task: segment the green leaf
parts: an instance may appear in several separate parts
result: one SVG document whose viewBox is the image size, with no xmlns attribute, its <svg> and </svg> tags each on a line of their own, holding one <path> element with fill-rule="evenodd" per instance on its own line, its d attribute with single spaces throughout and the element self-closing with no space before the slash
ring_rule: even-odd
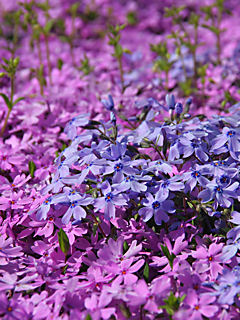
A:
<svg viewBox="0 0 240 320">
<path fill-rule="evenodd" d="M 57 65 L 59 70 L 61 70 L 63 65 L 63 60 L 59 58 L 57 61 Z"/>
<path fill-rule="evenodd" d="M 88 314 L 85 318 L 85 320 L 92 320 L 92 317 Z"/>
<path fill-rule="evenodd" d="M 8 109 L 10 109 L 11 110 L 13 106 L 11 102 L 7 96 L 3 93 L 0 93 L 0 94 L 4 100 L 6 105 L 7 105 Z"/>
<path fill-rule="evenodd" d="M 18 65 L 19 63 L 19 59 L 20 61 L 19 57 L 16 57 L 13 61 L 13 65 L 16 69 Z"/>
<path fill-rule="evenodd" d="M 51 30 L 54 24 L 54 19 L 52 19 L 48 21 L 44 27 L 44 32 L 45 34 L 49 34 L 49 33 Z"/>
<path fill-rule="evenodd" d="M 123 246 L 123 250 L 124 254 L 128 251 L 129 247 L 126 241 L 124 241 Z"/>
<path fill-rule="evenodd" d="M 143 276 L 146 282 L 150 281 L 149 280 L 149 266 L 147 262 L 146 262 L 144 267 Z"/>
<path fill-rule="evenodd" d="M 29 172 L 32 178 L 34 178 L 34 173 L 36 169 L 36 166 L 34 162 L 32 161 L 30 161 L 28 162 Z"/>
<path fill-rule="evenodd" d="M 207 29 L 214 33 L 215 34 L 220 34 L 221 30 L 220 32 L 220 29 L 219 29 L 214 26 L 210 25 L 202 24 L 202 27 Z"/>
<path fill-rule="evenodd" d="M 66 256 L 70 248 L 69 240 L 67 235 L 62 228 L 61 228 L 59 232 L 58 233 L 58 239 L 60 247 L 60 248 L 65 255 Z"/>
<path fill-rule="evenodd" d="M 17 98 L 13 103 L 13 106 L 17 104 L 19 102 L 25 99 L 25 97 L 21 97 Z"/>
<path fill-rule="evenodd" d="M 176 257 L 175 254 L 172 253 L 171 255 L 168 248 L 166 247 L 168 246 L 165 246 L 161 245 L 161 250 L 162 248 L 163 253 L 167 258 L 169 262 L 169 264 L 172 270 L 173 268 L 173 262 Z"/>
<path fill-rule="evenodd" d="M 129 309 L 126 304 L 121 303 L 119 306 L 122 313 L 125 318 L 129 319 L 131 317 L 131 313 Z"/>
<path fill-rule="evenodd" d="M 192 203 L 187 201 L 188 206 L 192 209 L 194 208 L 193 204 Z"/>
</svg>

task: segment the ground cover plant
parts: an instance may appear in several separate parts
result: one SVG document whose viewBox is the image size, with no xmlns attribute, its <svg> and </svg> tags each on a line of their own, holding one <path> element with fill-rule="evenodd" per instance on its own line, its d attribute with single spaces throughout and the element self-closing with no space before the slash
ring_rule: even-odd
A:
<svg viewBox="0 0 240 320">
<path fill-rule="evenodd" d="M 240 319 L 240 267 L 239 263 L 240 235 L 240 101 L 240 39 L 239 28 L 240 4 L 238 0 L 165 1 L 47 0 L 0 1 L 0 254 L 0 319 L 81 319 L 85 320 L 112 319 L 147 319 L 222 319 Z"/>
</svg>

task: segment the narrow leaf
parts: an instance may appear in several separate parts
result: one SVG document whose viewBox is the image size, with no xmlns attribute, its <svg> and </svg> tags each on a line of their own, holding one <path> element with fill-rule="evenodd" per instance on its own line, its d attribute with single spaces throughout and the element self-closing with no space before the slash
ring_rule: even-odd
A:
<svg viewBox="0 0 240 320">
<path fill-rule="evenodd" d="M 12 109 L 13 106 L 11 102 L 7 96 L 3 93 L 0 93 L 0 94 L 4 100 L 6 105 L 7 105 L 8 109 Z"/>
<path fill-rule="evenodd" d="M 34 162 L 32 161 L 30 161 L 28 162 L 29 172 L 32 178 L 34 178 L 34 173 L 36 169 L 36 166 Z"/>
<path fill-rule="evenodd" d="M 65 255 L 67 255 L 68 252 L 70 248 L 69 240 L 67 235 L 62 228 L 61 228 L 59 232 L 58 233 L 58 239 L 60 247 L 60 248 Z"/>
<path fill-rule="evenodd" d="M 17 98 L 13 103 L 13 106 L 17 104 L 19 102 L 25 99 L 25 97 L 21 97 Z"/>
<path fill-rule="evenodd" d="M 143 276 L 146 282 L 150 281 L 149 280 L 149 266 L 147 262 L 146 262 L 144 267 Z"/>
</svg>

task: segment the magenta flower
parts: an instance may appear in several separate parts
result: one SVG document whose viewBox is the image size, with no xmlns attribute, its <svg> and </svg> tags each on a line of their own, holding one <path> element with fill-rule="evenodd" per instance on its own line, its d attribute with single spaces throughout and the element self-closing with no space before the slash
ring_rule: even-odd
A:
<svg viewBox="0 0 240 320">
<path fill-rule="evenodd" d="M 115 313 L 115 308 L 113 307 L 108 307 L 112 299 L 110 295 L 105 291 L 102 291 L 102 292 L 99 297 L 94 293 L 92 293 L 91 297 L 85 299 L 85 303 L 84 303 L 87 310 L 90 314 L 93 320 L 108 319 Z"/>
<path fill-rule="evenodd" d="M 113 264 L 105 265 L 105 270 L 114 275 L 118 275 L 117 278 L 126 285 L 130 285 L 134 283 L 138 280 L 138 277 L 132 273 L 138 272 L 137 271 L 143 266 L 144 262 L 144 259 L 141 259 L 136 262 L 132 265 L 133 261 L 134 263 L 134 258 L 133 257 L 124 260 L 118 264 Z"/>
<path fill-rule="evenodd" d="M 219 310 L 218 306 L 214 305 L 210 305 L 215 301 L 215 297 L 208 294 L 203 294 L 199 296 L 196 292 L 196 291 L 190 289 L 189 291 L 188 289 L 187 295 L 184 301 L 184 305 L 187 305 L 190 309 L 190 315 L 188 312 L 188 319 L 191 320 L 195 320 L 200 319 L 198 320 L 204 319 L 203 316 L 209 318 L 213 317 L 217 312 Z"/>
<path fill-rule="evenodd" d="M 223 247 L 223 243 L 218 244 L 214 243 L 212 243 L 209 247 L 209 249 L 203 246 L 199 246 L 196 251 L 192 251 L 192 256 L 197 259 L 194 263 L 193 265 L 196 271 L 200 273 L 206 272 L 209 271 L 211 276 L 211 278 L 216 279 L 218 274 L 222 272 L 223 268 L 222 263 L 222 254 L 221 252 Z"/>
<path fill-rule="evenodd" d="M 6 257 L 4 258 L 15 257 L 19 257 L 23 255 L 22 248 L 19 246 L 13 246 L 13 239 L 11 238 L 6 239 L 4 235 L 3 234 L 0 238 L 0 257 Z"/>
</svg>

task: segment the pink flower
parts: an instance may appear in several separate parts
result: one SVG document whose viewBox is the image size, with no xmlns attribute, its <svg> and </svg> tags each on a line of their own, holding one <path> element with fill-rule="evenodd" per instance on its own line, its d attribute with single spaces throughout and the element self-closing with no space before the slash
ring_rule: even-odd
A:
<svg viewBox="0 0 240 320">
<path fill-rule="evenodd" d="M 192 251 L 192 257 L 196 258 L 197 259 L 193 264 L 193 266 L 197 272 L 202 273 L 208 271 L 210 272 L 211 278 L 216 279 L 219 273 L 222 273 L 223 266 L 222 265 L 222 259 L 221 261 L 223 243 L 218 244 L 214 243 L 213 243 L 209 246 L 209 250 L 204 246 L 199 246 L 196 251 Z"/>
</svg>

